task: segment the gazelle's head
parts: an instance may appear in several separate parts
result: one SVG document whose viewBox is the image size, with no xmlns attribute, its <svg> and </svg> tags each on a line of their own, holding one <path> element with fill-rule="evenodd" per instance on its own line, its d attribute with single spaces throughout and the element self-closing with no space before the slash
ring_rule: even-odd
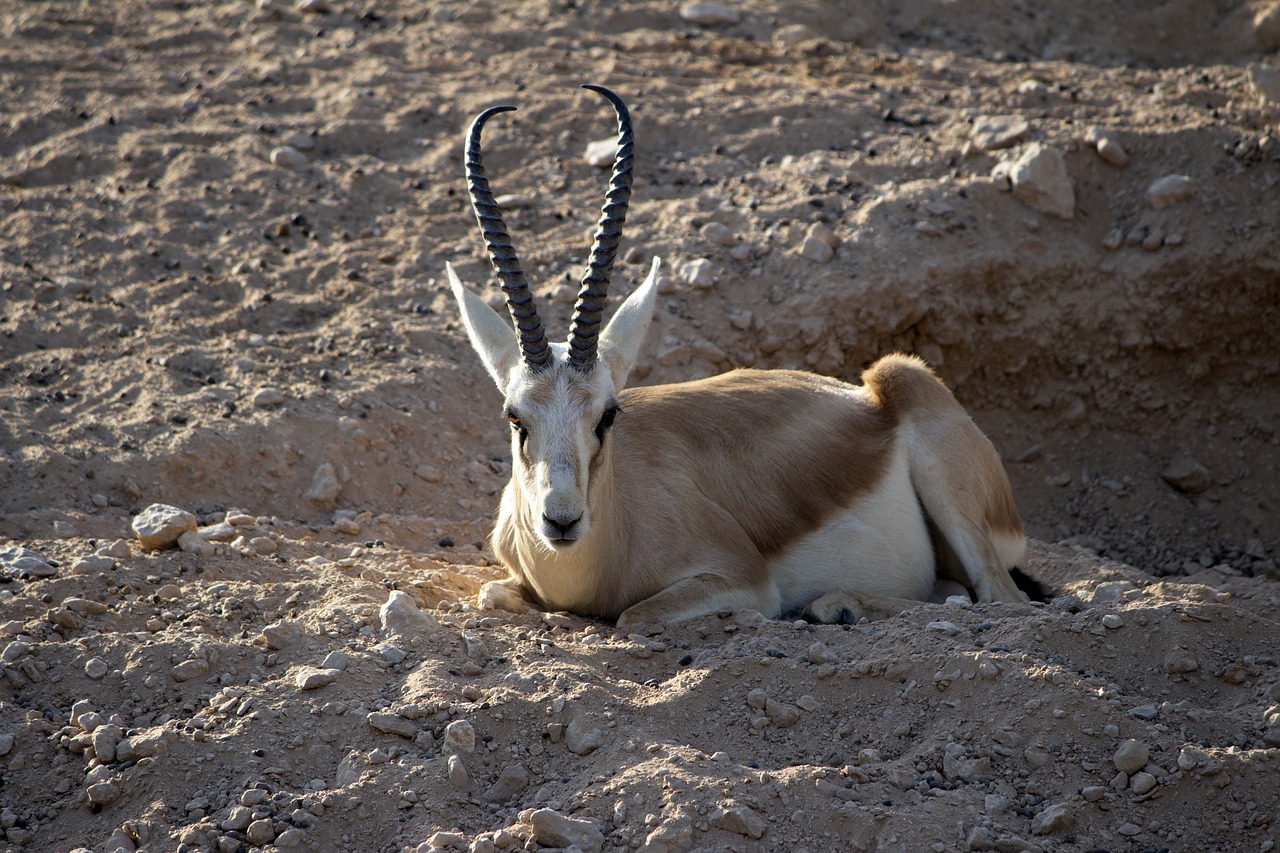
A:
<svg viewBox="0 0 1280 853">
<path fill-rule="evenodd" d="M 622 305 L 601 332 L 605 297 L 630 195 L 633 142 L 630 118 L 625 104 L 609 89 L 587 85 L 613 103 L 619 126 L 618 152 L 566 343 L 548 343 L 530 291 L 483 170 L 479 139 L 485 122 L 494 114 L 515 109 L 509 106 L 492 107 L 476 117 L 467 135 L 465 165 L 471 200 L 515 327 L 462 284 L 451 266 L 445 267 L 471 342 L 504 398 L 504 414 L 512 430 L 513 486 L 522 493 L 520 525 L 536 534 L 547 546 L 557 550 L 570 547 L 590 530 L 593 481 L 609 465 L 610 429 L 619 410 L 617 398 L 635 361 L 653 312 L 659 262 L 655 257 L 648 279 Z"/>
</svg>

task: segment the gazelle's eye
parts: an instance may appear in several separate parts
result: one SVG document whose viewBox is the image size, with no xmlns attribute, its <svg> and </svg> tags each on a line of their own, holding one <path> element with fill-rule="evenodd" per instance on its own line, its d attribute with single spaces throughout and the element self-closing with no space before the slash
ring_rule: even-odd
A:
<svg viewBox="0 0 1280 853">
<path fill-rule="evenodd" d="M 524 426 L 520 418 L 513 413 L 507 413 L 507 418 L 513 429 L 518 433 L 520 441 L 522 445 L 528 436 L 528 431 Z"/>
<path fill-rule="evenodd" d="M 615 418 L 620 409 L 616 404 L 605 409 L 595 429 L 595 434 L 598 441 L 603 442 L 604 432 L 613 425 Z"/>
</svg>

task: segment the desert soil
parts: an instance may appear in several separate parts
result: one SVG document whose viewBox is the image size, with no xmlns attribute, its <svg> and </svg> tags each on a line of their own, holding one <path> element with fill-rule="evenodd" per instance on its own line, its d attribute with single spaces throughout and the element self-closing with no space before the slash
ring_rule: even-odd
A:
<svg viewBox="0 0 1280 853">
<path fill-rule="evenodd" d="M 691 21 L 674 2 L 311 2 L 65 2 L 0 5 L 0 830 L 10 851 L 491 850 L 810 851 L 1267 851 L 1280 835 L 1280 523 L 1280 311 L 1280 4 L 1266 0 L 888 2 L 733 3 L 723 23 Z M 1002 452 L 1033 542 L 1025 570 L 1054 587 L 1052 601 L 1023 605 L 923 605 L 891 620 L 841 628 L 721 612 L 640 637 L 575 615 L 477 612 L 478 585 L 503 575 L 484 542 L 511 460 L 498 396 L 460 331 L 442 274 L 446 260 L 486 295 L 497 293 L 460 180 L 462 130 L 480 109 L 507 101 L 521 108 L 489 123 L 486 165 L 552 330 L 563 330 L 606 178 L 583 154 L 614 127 L 608 108 L 582 82 L 606 83 L 631 103 L 637 130 L 636 187 L 614 293 L 629 293 L 656 254 L 666 270 L 658 317 L 633 382 L 695 379 L 741 365 L 805 368 L 853 380 L 876 355 L 904 349 L 930 360 Z M 188 510 L 205 532 L 181 549 L 144 549 L 130 524 L 156 502 Z"/>
</svg>

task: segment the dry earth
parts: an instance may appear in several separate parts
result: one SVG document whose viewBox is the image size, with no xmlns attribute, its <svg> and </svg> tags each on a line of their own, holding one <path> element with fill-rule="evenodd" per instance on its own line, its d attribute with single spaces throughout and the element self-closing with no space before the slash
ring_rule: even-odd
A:
<svg viewBox="0 0 1280 853">
<path fill-rule="evenodd" d="M 1280 4 L 1233 1 L 735 3 L 736 23 L 696 24 L 661 2 L 344 2 L 307 12 L 281 2 L 116 2 L 0 5 L 0 465 L 0 667 L 0 825 L 9 851 L 648 849 L 652 851 L 1270 850 L 1280 833 L 1279 386 L 1280 167 L 1278 62 Z M 613 124 L 584 81 L 609 84 L 631 102 L 638 132 L 637 185 L 615 291 L 629 292 L 654 254 L 670 274 L 637 381 L 691 379 L 739 365 L 800 366 L 851 379 L 876 355 L 903 348 L 931 361 L 1003 452 L 1034 544 L 1026 569 L 1058 589 L 1048 605 L 922 607 L 882 623 L 823 628 L 727 612 L 638 637 L 578 617 L 478 613 L 468 602 L 495 568 L 483 542 L 510 460 L 498 399 L 454 321 L 441 270 L 451 260 L 476 287 L 493 287 L 460 181 L 461 130 L 480 108 L 510 100 L 521 108 L 490 123 L 487 164 L 526 264 L 554 328 L 562 328 L 605 180 L 582 156 Z M 130 539 L 131 518 L 156 501 L 189 509 L 221 544 L 149 552 Z M 1040 144 L 1060 153 L 1063 178 L 1011 167 Z M 982 141 L 985 119 L 1000 116 L 1011 138 Z M 1149 199 L 1148 187 L 1173 174 L 1172 196 Z"/>
</svg>

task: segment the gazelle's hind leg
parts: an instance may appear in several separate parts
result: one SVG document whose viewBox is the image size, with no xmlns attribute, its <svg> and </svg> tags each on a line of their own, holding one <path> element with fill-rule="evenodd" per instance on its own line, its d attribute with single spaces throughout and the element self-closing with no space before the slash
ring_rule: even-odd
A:
<svg viewBox="0 0 1280 853">
<path fill-rule="evenodd" d="M 938 378 L 916 357 L 897 355 L 880 359 L 863 374 L 864 383 L 881 404 L 898 415 L 907 443 L 911 481 L 929 517 L 950 548 L 940 549 L 939 570 L 941 576 L 954 578 L 974 590 L 980 602 L 1002 601 L 1023 602 L 1029 599 L 1015 584 L 1009 572 L 1025 552 L 1025 537 L 1009 483 L 996 450 Z M 954 560 L 942 558 L 947 550 Z"/>
<path fill-rule="evenodd" d="M 807 605 L 802 614 L 807 621 L 825 624 L 855 624 L 863 618 L 874 621 L 891 617 L 922 604 L 921 601 L 884 596 L 845 589 L 838 589 L 827 593 Z"/>
</svg>

